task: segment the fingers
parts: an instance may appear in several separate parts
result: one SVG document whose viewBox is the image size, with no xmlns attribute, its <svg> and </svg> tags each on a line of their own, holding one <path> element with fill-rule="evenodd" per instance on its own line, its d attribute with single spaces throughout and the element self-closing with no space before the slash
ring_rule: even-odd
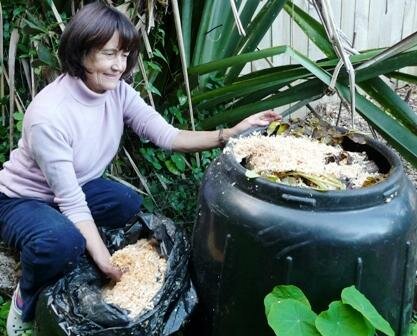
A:
<svg viewBox="0 0 417 336">
<path fill-rule="evenodd" d="M 117 282 L 120 281 L 120 280 L 122 276 L 122 271 L 117 267 L 111 264 L 110 259 L 109 259 L 104 263 L 99 266 L 99 267 L 104 274 L 109 278 Z"/>
<path fill-rule="evenodd" d="M 265 111 L 260 113 L 262 119 L 266 119 L 271 121 L 281 119 L 281 117 L 277 112 L 270 110 Z"/>
<path fill-rule="evenodd" d="M 122 272 L 119 268 L 115 267 L 111 267 L 106 273 L 107 276 L 111 279 L 117 282 L 120 281 L 120 280 L 122 276 Z"/>
<path fill-rule="evenodd" d="M 271 110 L 266 111 L 262 112 L 256 114 L 252 116 L 252 120 L 253 124 L 260 126 L 266 126 L 273 121 L 282 119 L 281 118 L 281 116 L 277 113 Z"/>
</svg>

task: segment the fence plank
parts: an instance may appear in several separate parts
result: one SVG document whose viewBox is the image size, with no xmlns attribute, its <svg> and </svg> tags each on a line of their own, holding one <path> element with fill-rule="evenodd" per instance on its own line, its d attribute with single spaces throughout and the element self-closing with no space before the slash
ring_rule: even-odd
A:
<svg viewBox="0 0 417 336">
<path fill-rule="evenodd" d="M 404 38 L 409 35 L 413 32 L 415 31 L 414 23 L 415 19 L 415 13 L 417 5 L 415 0 L 405 0 L 403 8 L 403 17 L 401 21 L 399 22 L 402 22 L 401 33 L 401 38 Z"/>
<path fill-rule="evenodd" d="M 369 14 L 368 19 L 368 39 L 367 48 L 375 48 L 379 47 L 380 39 L 380 35 L 384 34 L 385 30 L 385 27 L 382 27 L 381 22 L 382 24 L 382 19 L 380 19 L 384 16 L 385 8 L 385 1 L 377 0 L 370 0 Z"/>
<path fill-rule="evenodd" d="M 355 37 L 354 46 L 357 50 L 363 50 L 368 48 L 368 20 L 369 14 L 370 0 L 356 0 L 355 7 L 355 14 L 354 33 Z"/>
<path fill-rule="evenodd" d="M 389 17 L 392 23 L 391 38 L 389 42 L 388 46 L 390 46 L 400 41 L 402 37 L 402 24 L 404 13 L 404 11 L 406 0 L 394 0 L 391 2 L 389 2 L 389 10 L 390 14 Z"/>
<path fill-rule="evenodd" d="M 293 40 L 292 43 L 293 48 L 305 55 L 307 55 L 308 51 L 308 39 L 306 35 L 299 27 L 295 21 L 291 20 L 291 30 L 292 34 L 291 35 Z M 294 3 L 304 11 L 308 11 L 308 5 L 307 1 L 301 0 L 294 0 Z"/>
<path fill-rule="evenodd" d="M 341 27 L 341 23 L 342 11 L 341 13 L 342 5 L 342 0 L 333 0 L 329 2 L 333 13 L 333 16 L 335 21 L 336 27 L 340 28 Z M 345 1 L 347 0 L 343 0 Z"/>
<path fill-rule="evenodd" d="M 317 46 L 313 43 L 309 41 L 308 42 L 308 56 L 314 60 L 318 60 L 319 59 L 324 58 L 324 55 Z M 308 9 L 308 13 L 318 21 L 320 21 L 319 17 L 316 10 L 314 6 L 309 3 Z"/>
<path fill-rule="evenodd" d="M 354 29 L 355 7 L 355 1 L 342 1 L 341 6 L 341 29 L 343 32 L 347 37 L 352 44 L 353 38 Z"/>
<path fill-rule="evenodd" d="M 288 43 L 288 42 L 285 38 L 285 24 L 284 26 L 285 17 L 287 16 L 285 12 L 281 11 L 277 18 L 274 22 L 272 28 L 272 47 L 289 44 Z M 284 56 L 280 55 L 273 57 L 273 63 L 276 65 L 281 65 L 285 64 L 289 60 L 284 60 Z"/>
</svg>

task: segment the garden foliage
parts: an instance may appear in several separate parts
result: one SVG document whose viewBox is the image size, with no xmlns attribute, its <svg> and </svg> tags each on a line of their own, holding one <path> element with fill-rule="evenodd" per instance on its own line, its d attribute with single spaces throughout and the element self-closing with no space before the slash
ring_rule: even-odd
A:
<svg viewBox="0 0 417 336">
<path fill-rule="evenodd" d="M 395 336 L 394 331 L 388 323 L 377 311 L 367 298 L 353 286 L 343 289 L 341 296 L 341 300 L 331 302 L 328 309 L 317 315 L 311 308 L 309 301 L 304 294 L 298 287 L 291 285 L 281 285 L 276 287 L 265 297 L 264 304 L 268 323 L 277 335 L 282 336 L 332 336 L 336 335 L 343 336 L 374 336 L 376 331 L 388 336 Z"/>
</svg>

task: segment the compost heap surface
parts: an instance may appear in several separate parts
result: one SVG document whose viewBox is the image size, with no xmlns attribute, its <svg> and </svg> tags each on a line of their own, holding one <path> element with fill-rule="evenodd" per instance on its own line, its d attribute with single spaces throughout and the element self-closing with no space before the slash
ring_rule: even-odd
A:
<svg viewBox="0 0 417 336">
<path fill-rule="evenodd" d="M 303 131 L 301 135 L 299 123 L 296 128 L 284 123 L 273 125 L 274 129 L 271 132 L 271 126 L 268 130 L 269 135 L 263 135 L 258 132 L 247 137 L 238 138 L 231 141 L 233 154 L 238 162 L 242 162 L 247 169 L 246 176 L 253 177 L 262 176 L 272 181 L 298 187 L 305 187 L 320 190 L 338 190 L 362 188 L 382 181 L 386 176 L 378 172 L 378 167 L 373 161 L 369 160 L 366 152 L 352 152 L 344 150 L 340 145 L 341 134 L 336 132 L 337 136 L 332 138 L 332 133 L 322 127 L 318 129 L 321 131 L 303 132 L 311 127 L 311 120 L 303 123 Z M 313 136 L 318 133 L 327 135 L 314 138 Z"/>
<path fill-rule="evenodd" d="M 152 300 L 163 284 L 164 280 L 164 275 L 167 267 L 167 263 L 165 259 L 161 257 L 155 247 L 155 244 L 145 239 L 141 239 L 135 244 L 129 245 L 113 254 L 111 258 L 112 264 L 120 268 L 123 273 L 121 280 L 112 287 L 108 287 L 103 290 L 103 296 L 105 301 L 119 306 L 119 307 L 129 310 L 129 315 L 132 319 L 136 317 L 144 310 L 148 310 L 153 308 L 153 304 Z"/>
</svg>

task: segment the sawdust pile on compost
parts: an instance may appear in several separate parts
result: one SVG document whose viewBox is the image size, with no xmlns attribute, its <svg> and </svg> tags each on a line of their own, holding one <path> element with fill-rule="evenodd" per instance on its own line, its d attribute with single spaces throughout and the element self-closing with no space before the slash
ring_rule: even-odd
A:
<svg viewBox="0 0 417 336">
<path fill-rule="evenodd" d="M 112 287 L 103 288 L 103 296 L 105 301 L 119 306 L 130 311 L 129 316 L 134 319 L 137 316 L 144 310 L 148 310 L 153 308 L 153 304 L 152 300 L 163 284 L 164 280 L 164 276 L 167 266 L 166 260 L 160 256 L 152 243 L 145 239 L 141 239 L 135 244 L 129 245 L 113 254 L 111 258 L 112 264 L 120 268 L 123 273 L 121 280 Z"/>
<path fill-rule="evenodd" d="M 276 182 L 297 186 L 306 187 L 322 190 L 350 189 L 363 187 L 377 182 L 383 179 L 383 175 L 378 172 L 378 168 L 374 162 L 369 160 L 365 152 L 347 152 L 339 145 L 328 145 L 306 137 L 299 137 L 288 135 L 264 136 L 259 133 L 251 136 L 232 140 L 233 154 L 239 163 L 245 158 L 245 167 L 253 173 L 251 177 L 258 175 L 265 177 Z"/>
</svg>

